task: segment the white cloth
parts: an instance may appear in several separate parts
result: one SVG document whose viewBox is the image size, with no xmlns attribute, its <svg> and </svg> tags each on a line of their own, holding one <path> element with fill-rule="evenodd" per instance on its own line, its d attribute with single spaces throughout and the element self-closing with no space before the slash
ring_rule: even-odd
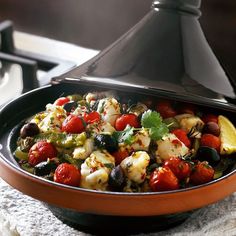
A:
<svg viewBox="0 0 236 236">
<path fill-rule="evenodd" d="M 64 235 L 73 236 L 83 236 L 90 235 L 72 228 L 64 224 L 53 215 L 47 208 L 43 206 L 41 202 L 23 194 L 11 187 L 2 180 L 0 178 L 0 236 L 66 236 Z M 138 234 L 142 236 L 146 235 L 151 236 L 199 236 L 207 235 L 208 236 L 220 236 L 218 235 L 231 236 L 236 235 L 236 192 L 234 194 L 219 202 L 196 211 L 182 224 L 174 228 L 165 231 L 146 234 Z"/>
</svg>

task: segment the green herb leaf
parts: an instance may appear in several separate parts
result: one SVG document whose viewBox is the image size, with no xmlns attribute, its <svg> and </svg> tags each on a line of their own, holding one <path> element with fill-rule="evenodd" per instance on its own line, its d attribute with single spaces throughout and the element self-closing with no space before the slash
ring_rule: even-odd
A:
<svg viewBox="0 0 236 236">
<path fill-rule="evenodd" d="M 148 110 L 142 115 L 141 122 L 142 126 L 149 129 L 149 134 L 152 140 L 158 140 L 162 138 L 163 136 L 169 132 L 168 126 L 164 123 L 162 121 L 160 114 L 154 111 Z"/>
<path fill-rule="evenodd" d="M 141 119 L 141 123 L 144 128 L 148 128 L 157 127 L 162 123 L 162 119 L 159 113 L 158 113 L 154 111 L 149 110 L 145 112 L 144 112 Z"/>
<path fill-rule="evenodd" d="M 132 144 L 133 138 L 134 128 L 128 125 L 129 126 L 126 126 L 125 130 L 121 131 L 117 131 L 113 133 L 113 137 L 119 142 L 117 143 L 121 143 L 123 142 L 127 144 Z"/>
<path fill-rule="evenodd" d="M 159 127 L 153 127 L 149 129 L 149 134 L 152 140 L 160 140 L 164 135 L 168 133 L 169 130 L 168 129 L 166 125 L 160 124 Z"/>
</svg>

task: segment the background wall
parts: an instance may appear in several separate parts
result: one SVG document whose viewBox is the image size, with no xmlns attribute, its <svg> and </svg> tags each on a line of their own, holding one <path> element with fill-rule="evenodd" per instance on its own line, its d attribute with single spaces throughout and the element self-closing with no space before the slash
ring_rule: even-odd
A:
<svg viewBox="0 0 236 236">
<path fill-rule="evenodd" d="M 0 0 L 0 21 L 7 19 L 14 21 L 15 29 L 49 37 L 81 45 L 86 47 L 100 49 L 104 48 L 124 33 L 144 16 L 150 10 L 151 0 L 29 0 Z M 236 79 L 236 0 L 202 0 L 202 15 L 200 22 L 205 33 L 207 39 L 219 60 L 230 74 Z"/>
</svg>

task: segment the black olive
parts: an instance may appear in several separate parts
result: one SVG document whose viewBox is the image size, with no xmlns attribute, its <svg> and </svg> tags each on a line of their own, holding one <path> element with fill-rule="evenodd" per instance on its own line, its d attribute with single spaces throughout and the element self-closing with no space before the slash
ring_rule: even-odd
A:
<svg viewBox="0 0 236 236">
<path fill-rule="evenodd" d="M 76 109 L 78 105 L 79 104 L 75 101 L 71 101 L 63 105 L 63 109 L 67 111 L 65 112 L 70 112 Z"/>
<path fill-rule="evenodd" d="M 96 135 L 94 140 L 95 144 L 97 147 L 105 149 L 109 152 L 113 152 L 117 150 L 118 148 L 118 143 L 116 139 L 112 136 L 108 134 L 100 134 Z"/>
<path fill-rule="evenodd" d="M 220 156 L 216 150 L 216 149 L 205 146 L 201 146 L 201 148 L 200 146 L 197 152 L 197 159 L 201 161 L 207 161 L 211 166 L 215 166 L 219 163 L 221 158 L 220 157 Z"/>
<path fill-rule="evenodd" d="M 37 135 L 40 131 L 38 126 L 36 125 L 38 124 L 32 123 L 28 123 L 26 124 L 21 128 L 20 133 L 20 137 L 24 139 L 27 137 L 31 137 Z"/>
<path fill-rule="evenodd" d="M 112 169 L 111 174 L 110 172 L 108 183 L 112 190 L 114 190 L 121 191 L 123 186 L 124 186 L 125 180 L 125 175 L 120 165 L 116 166 L 116 167 Z"/>
<path fill-rule="evenodd" d="M 38 164 L 34 167 L 34 174 L 38 176 L 43 176 L 48 175 L 57 168 L 57 164 L 55 162 L 51 161 L 44 161 L 46 162 L 42 162 Z"/>
</svg>

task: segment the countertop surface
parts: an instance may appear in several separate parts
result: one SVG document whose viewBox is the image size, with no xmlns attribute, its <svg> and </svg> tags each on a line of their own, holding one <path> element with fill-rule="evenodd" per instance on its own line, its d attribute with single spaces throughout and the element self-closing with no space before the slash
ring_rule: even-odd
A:
<svg viewBox="0 0 236 236">
<path fill-rule="evenodd" d="M 7 183 L 0 179 L 0 236 L 59 236 L 66 236 L 64 235 L 73 236 L 87 236 L 88 234 L 70 227 L 64 224 L 51 213 L 41 202 L 23 194 L 9 186 Z M 138 235 L 161 236 L 172 235 L 176 236 L 193 235 L 218 235 L 230 236 L 236 235 L 236 192 L 234 194 L 219 202 L 196 211 L 183 223 L 178 226 L 165 231 L 148 233 L 146 234 L 135 234 Z M 183 199 L 183 201 L 187 201 L 187 199 Z"/>
</svg>

